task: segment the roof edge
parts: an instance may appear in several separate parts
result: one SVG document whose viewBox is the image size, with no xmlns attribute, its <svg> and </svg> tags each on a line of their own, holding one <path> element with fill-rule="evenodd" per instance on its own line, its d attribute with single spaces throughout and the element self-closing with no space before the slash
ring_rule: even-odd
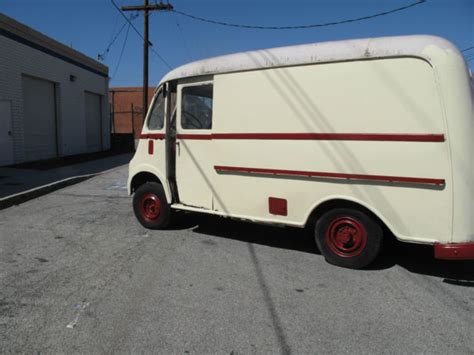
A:
<svg viewBox="0 0 474 355">
<path fill-rule="evenodd" d="M 58 52 L 60 54 L 84 65 L 90 67 L 103 74 L 108 75 L 108 67 L 88 56 L 50 37 L 49 37 L 38 31 L 9 17 L 2 13 L 0 13 L 0 28 L 22 38 L 40 45 L 52 51 Z"/>
<path fill-rule="evenodd" d="M 428 45 L 433 45 L 460 53 L 456 46 L 444 38 L 428 35 L 411 35 L 409 36 L 398 36 L 357 39 L 323 42 L 272 48 L 237 53 L 210 58 L 186 64 L 171 71 L 164 76 L 158 85 L 170 80 L 190 77 L 268 68 L 318 63 L 401 56 L 418 56 L 430 62 L 430 58 L 423 55 L 423 51 Z"/>
</svg>

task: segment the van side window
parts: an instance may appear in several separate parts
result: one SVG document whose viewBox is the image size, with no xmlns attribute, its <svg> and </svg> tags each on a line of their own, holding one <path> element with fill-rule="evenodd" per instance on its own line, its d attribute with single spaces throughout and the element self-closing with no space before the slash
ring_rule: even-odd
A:
<svg viewBox="0 0 474 355">
<path fill-rule="evenodd" d="M 161 91 L 158 95 L 154 103 L 153 109 L 149 118 L 148 123 L 148 128 L 151 130 L 159 130 L 163 128 L 164 127 L 165 107 L 165 101 L 163 95 L 163 91 Z"/>
<path fill-rule="evenodd" d="M 181 121 L 181 125 L 183 129 L 212 129 L 212 117 L 213 95 L 213 85 L 209 84 L 208 85 L 204 85 L 185 87 L 182 90 Z"/>
</svg>

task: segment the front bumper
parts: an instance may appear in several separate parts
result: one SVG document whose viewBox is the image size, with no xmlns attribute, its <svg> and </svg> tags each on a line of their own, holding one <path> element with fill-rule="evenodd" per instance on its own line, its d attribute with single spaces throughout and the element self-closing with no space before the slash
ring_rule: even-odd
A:
<svg viewBox="0 0 474 355">
<path fill-rule="evenodd" d="M 468 242 L 464 243 L 456 243 L 442 244 L 438 243 L 434 244 L 434 256 L 436 259 L 451 260 L 474 260 L 474 242 Z"/>
</svg>

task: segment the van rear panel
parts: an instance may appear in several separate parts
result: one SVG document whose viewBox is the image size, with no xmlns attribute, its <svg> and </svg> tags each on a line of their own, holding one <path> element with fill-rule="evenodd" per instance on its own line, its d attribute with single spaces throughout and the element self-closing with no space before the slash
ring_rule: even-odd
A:
<svg viewBox="0 0 474 355">
<path fill-rule="evenodd" d="M 425 49 L 425 54 L 431 57 L 435 67 L 436 76 L 446 118 L 447 134 L 452 172 L 453 198 L 451 243 L 457 243 L 474 242 L 474 221 L 472 217 L 474 212 L 474 167 L 473 163 L 474 141 L 474 127 L 472 93 L 469 72 L 461 53 L 453 50 L 443 50 L 434 46 L 430 46 Z"/>
</svg>

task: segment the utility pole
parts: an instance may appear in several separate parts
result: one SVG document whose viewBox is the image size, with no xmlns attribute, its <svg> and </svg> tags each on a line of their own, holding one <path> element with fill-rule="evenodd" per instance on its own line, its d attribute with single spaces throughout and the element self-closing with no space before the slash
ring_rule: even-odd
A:
<svg viewBox="0 0 474 355">
<path fill-rule="evenodd" d="M 144 11 L 144 48 L 143 77 L 143 104 L 142 108 L 143 116 L 144 121 L 148 106 L 148 49 L 152 44 L 149 40 L 149 11 L 169 11 L 173 9 L 173 7 L 170 3 L 165 4 L 161 2 L 159 3 L 150 5 L 148 0 L 144 0 L 144 6 L 122 6 L 121 9 L 123 11 Z"/>
<path fill-rule="evenodd" d="M 131 103 L 131 110 L 132 132 L 133 138 L 135 141 L 135 132 L 134 115 L 134 105 L 135 104 Z"/>
</svg>

